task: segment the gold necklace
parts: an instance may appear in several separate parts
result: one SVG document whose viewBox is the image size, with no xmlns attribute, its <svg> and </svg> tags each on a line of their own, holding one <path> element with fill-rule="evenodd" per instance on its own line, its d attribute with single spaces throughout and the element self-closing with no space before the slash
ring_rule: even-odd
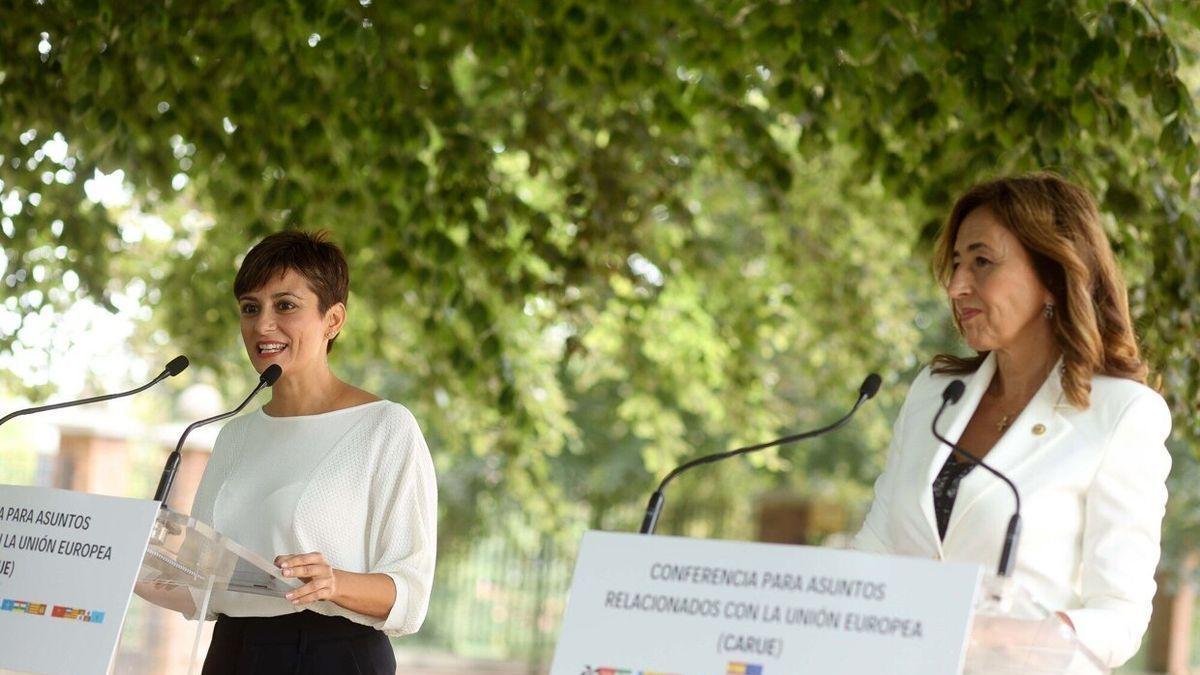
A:
<svg viewBox="0 0 1200 675">
<path fill-rule="evenodd" d="M 1001 408 L 1001 417 L 996 424 L 997 431 L 1002 434 L 1009 428 L 1024 407 L 1022 406 L 1014 413 L 1004 412 Z M 996 408 L 1000 408 L 1000 399 L 990 389 L 987 393 L 996 401 Z"/>
</svg>

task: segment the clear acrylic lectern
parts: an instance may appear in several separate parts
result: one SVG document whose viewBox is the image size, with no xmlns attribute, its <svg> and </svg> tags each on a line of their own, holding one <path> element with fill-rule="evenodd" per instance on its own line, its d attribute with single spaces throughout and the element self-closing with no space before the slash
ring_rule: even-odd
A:
<svg viewBox="0 0 1200 675">
<path fill-rule="evenodd" d="M 963 675 L 1099 675 L 1111 672 L 1077 638 L 1074 632 L 1052 612 L 1037 603 L 1023 587 L 1008 578 L 989 575 L 984 578 L 976 604 Z"/>
<path fill-rule="evenodd" d="M 204 620 L 213 618 L 213 608 L 236 596 L 255 596 L 258 601 L 278 598 L 280 603 L 288 603 L 281 596 L 301 584 L 298 580 L 281 578 L 273 564 L 214 530 L 211 526 L 166 508 L 162 508 L 154 525 L 126 617 L 113 666 L 113 673 L 199 673 L 203 639 L 212 629 Z"/>
</svg>

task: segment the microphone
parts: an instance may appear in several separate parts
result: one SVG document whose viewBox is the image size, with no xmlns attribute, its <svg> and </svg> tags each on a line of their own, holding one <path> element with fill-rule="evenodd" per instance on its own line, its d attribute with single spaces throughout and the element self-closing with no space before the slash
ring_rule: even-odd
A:
<svg viewBox="0 0 1200 675">
<path fill-rule="evenodd" d="M 841 427 L 855 414 L 863 402 L 873 397 L 878 391 L 881 385 L 881 377 L 873 372 L 863 382 L 859 389 L 859 396 L 852 409 L 844 416 L 830 425 L 811 431 L 794 434 L 770 441 L 725 452 L 706 455 L 682 464 L 670 472 L 662 481 L 649 500 L 643 522 L 640 530 L 640 534 L 653 534 L 665 501 L 663 491 L 669 482 L 685 471 L 699 465 L 715 462 L 731 457 L 791 443 L 821 435 Z"/>
<path fill-rule="evenodd" d="M 251 393 L 233 410 L 205 419 L 194 422 L 187 427 L 181 436 L 176 447 L 169 456 L 166 463 L 153 499 L 160 502 L 160 508 L 166 508 L 166 502 L 181 460 L 181 450 L 188 435 L 196 428 L 236 415 L 263 389 L 271 386 L 278 380 L 282 373 L 282 368 L 277 364 L 272 364 L 262 372 L 258 383 Z"/>
<path fill-rule="evenodd" d="M 1008 525 L 998 567 L 998 576 L 1010 577 L 1014 565 L 1021 527 L 1020 511 L 1021 503 L 1019 491 L 1013 482 L 1003 474 L 976 456 L 942 436 L 937 430 L 938 420 L 948 406 L 957 403 L 965 391 L 964 382 L 956 379 L 949 384 L 942 393 L 943 401 L 931 425 L 932 432 L 935 438 L 972 463 L 983 468 L 1007 484 L 1013 494 L 1015 502 L 1015 510 Z"/>
<path fill-rule="evenodd" d="M 168 362 L 163 371 L 150 382 L 137 388 L 124 392 L 87 398 L 79 400 L 45 405 L 15 411 L 0 419 L 0 425 L 16 417 L 51 410 L 105 401 L 132 395 L 139 393 L 155 385 L 168 377 L 177 375 L 188 367 L 189 361 L 185 356 L 180 355 Z"/>
</svg>

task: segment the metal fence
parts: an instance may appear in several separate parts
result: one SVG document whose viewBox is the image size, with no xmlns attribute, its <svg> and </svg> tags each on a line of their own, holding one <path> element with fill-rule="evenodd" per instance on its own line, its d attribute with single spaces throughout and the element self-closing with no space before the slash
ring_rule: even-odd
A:
<svg viewBox="0 0 1200 675">
<path fill-rule="evenodd" d="M 467 545 L 440 552 L 429 614 L 420 632 L 397 643 L 399 648 L 416 647 L 444 651 L 465 657 L 525 662 L 530 673 L 539 672 L 550 660 L 560 627 L 576 553 L 575 547 L 557 545 L 549 535 L 532 547 L 522 546 L 512 538 L 501 535 L 477 540 Z"/>
</svg>

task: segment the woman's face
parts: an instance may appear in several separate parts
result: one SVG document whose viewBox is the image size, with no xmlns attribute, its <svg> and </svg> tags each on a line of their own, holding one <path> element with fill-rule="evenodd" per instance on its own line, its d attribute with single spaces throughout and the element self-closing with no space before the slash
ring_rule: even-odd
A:
<svg viewBox="0 0 1200 675">
<path fill-rule="evenodd" d="M 980 207 L 968 214 L 959 227 L 953 251 L 953 273 L 947 290 L 956 316 L 969 346 L 976 351 L 1006 350 L 1018 343 L 1023 336 L 1040 336 L 1046 320 L 1043 314 L 1046 304 L 1053 302 L 1053 296 L 1043 285 L 1035 272 L 1030 254 L 1015 236 L 985 207 Z"/>
<path fill-rule="evenodd" d="M 340 330 L 345 319 L 344 304 L 338 303 L 323 313 L 319 311 L 319 299 L 304 276 L 291 268 L 281 276 L 275 275 L 264 286 L 238 298 L 242 338 L 253 366 L 260 373 L 272 364 L 280 364 L 285 377 L 291 372 L 298 372 L 317 363 L 325 363 L 328 339 Z"/>
</svg>

